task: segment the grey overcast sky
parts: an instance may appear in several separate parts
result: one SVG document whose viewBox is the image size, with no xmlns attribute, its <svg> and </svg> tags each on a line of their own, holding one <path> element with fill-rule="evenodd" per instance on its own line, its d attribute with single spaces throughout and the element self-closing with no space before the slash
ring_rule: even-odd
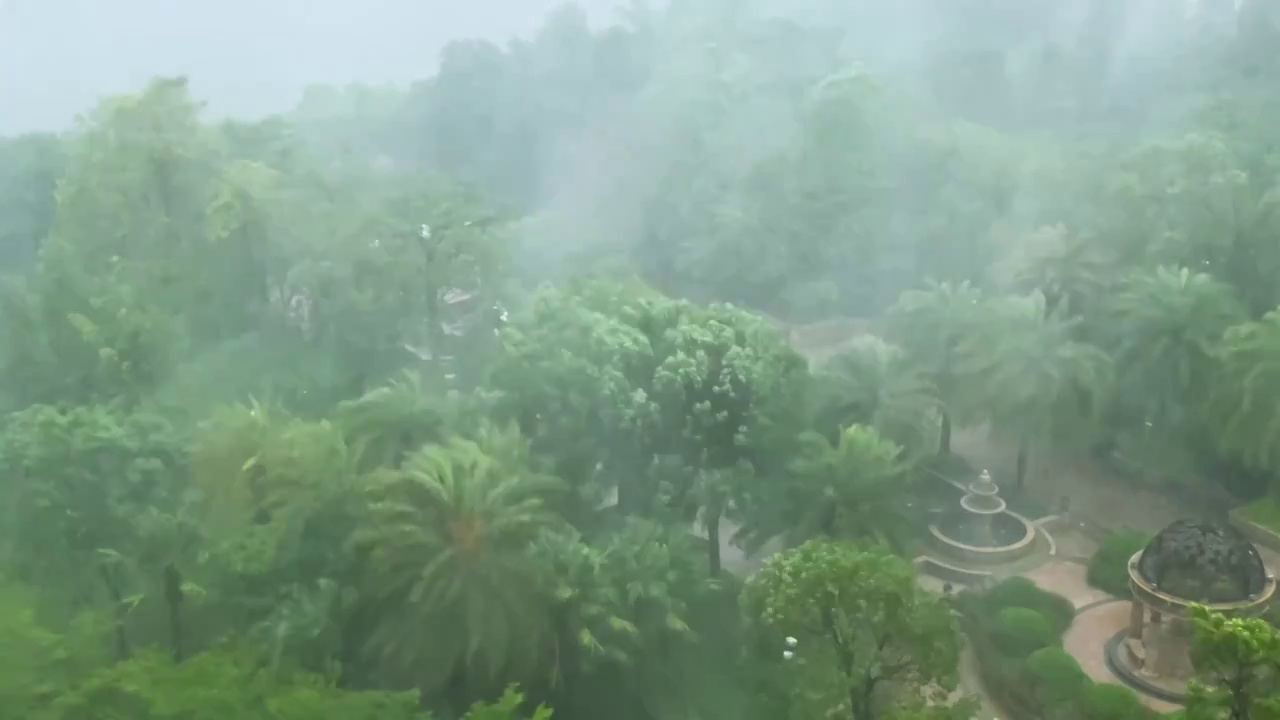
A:
<svg viewBox="0 0 1280 720">
<path fill-rule="evenodd" d="M 188 75 L 195 91 L 217 112 L 257 114 L 291 107 L 301 88 L 312 82 L 406 82 L 428 75 L 442 46 L 452 39 L 477 36 L 500 40 L 534 31 L 546 13 L 563 0 L 204 0 L 0 0 L 0 134 L 65 127 L 79 111 L 88 109 L 100 95 L 138 88 L 154 75 Z M 622 0 L 579 0 L 594 18 L 608 19 Z"/>
</svg>

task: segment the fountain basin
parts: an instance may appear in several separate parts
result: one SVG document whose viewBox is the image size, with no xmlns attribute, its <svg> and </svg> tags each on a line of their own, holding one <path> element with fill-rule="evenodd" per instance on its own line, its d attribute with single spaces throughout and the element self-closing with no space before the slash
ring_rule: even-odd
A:
<svg viewBox="0 0 1280 720">
<path fill-rule="evenodd" d="M 993 495 L 966 495 L 961 498 L 960 505 L 966 511 L 975 515 L 994 515 L 1005 511 L 1006 507 L 1005 501 Z"/>
<path fill-rule="evenodd" d="M 1007 510 L 987 515 L 994 544 L 982 545 L 979 540 L 981 529 L 968 521 L 974 516 L 948 512 L 937 522 L 929 526 L 929 531 L 935 545 L 945 556 L 967 564 L 979 566 L 992 566 L 1019 560 L 1031 553 L 1035 547 L 1036 531 L 1035 525 L 1022 516 Z"/>
</svg>

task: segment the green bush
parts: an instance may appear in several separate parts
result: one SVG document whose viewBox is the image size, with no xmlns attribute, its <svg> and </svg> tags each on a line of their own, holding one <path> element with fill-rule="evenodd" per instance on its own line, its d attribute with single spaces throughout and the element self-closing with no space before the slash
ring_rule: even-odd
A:
<svg viewBox="0 0 1280 720">
<path fill-rule="evenodd" d="M 1128 688 L 1117 684 L 1095 684 L 1085 690 L 1082 706 L 1086 720 L 1145 720 L 1151 716 L 1150 712 L 1141 702 L 1135 692 Z"/>
<path fill-rule="evenodd" d="M 1081 698 L 1091 682 L 1075 658 L 1060 648 L 1056 647 L 1044 647 L 1028 655 L 1024 668 L 1029 691 L 1041 707 L 1046 710 L 1072 703 Z"/>
<path fill-rule="evenodd" d="M 1128 562 L 1132 555 L 1144 548 L 1151 538 L 1149 534 L 1138 531 L 1128 530 L 1110 533 L 1090 560 L 1087 573 L 1087 580 L 1090 585 L 1118 597 L 1126 597 L 1129 592 Z"/>
<path fill-rule="evenodd" d="M 1240 512 L 1244 519 L 1276 532 L 1280 532 L 1280 501 L 1275 497 L 1268 495 L 1242 507 Z"/>
<path fill-rule="evenodd" d="M 1071 602 L 1064 597 L 1044 590 L 1025 577 L 1011 577 L 1002 581 L 990 589 L 984 596 L 984 603 L 989 613 L 993 614 L 1008 608 L 1024 608 L 1037 611 L 1049 621 L 1059 635 L 1065 632 L 1073 621 L 1075 610 Z"/>
<path fill-rule="evenodd" d="M 204 652 L 178 665 L 159 653 L 143 653 L 128 661 L 103 669 L 70 691 L 57 695 L 38 716 L 43 720 L 81 720 L 115 718 L 134 720 L 181 718 L 188 720 L 269 720 L 427 720 L 426 714 L 420 711 L 417 693 L 356 692 L 339 689 L 326 679 L 305 673 L 274 672 L 259 668 L 252 657 L 221 651 Z"/>
<path fill-rule="evenodd" d="M 1059 642 L 1059 634 L 1055 632 L 1052 624 L 1039 612 L 1025 608 L 1012 607 L 1003 609 L 995 616 L 991 634 L 992 640 L 998 650 L 1008 656 L 1015 658 L 1024 658 L 1042 648 L 1056 646 Z"/>
</svg>

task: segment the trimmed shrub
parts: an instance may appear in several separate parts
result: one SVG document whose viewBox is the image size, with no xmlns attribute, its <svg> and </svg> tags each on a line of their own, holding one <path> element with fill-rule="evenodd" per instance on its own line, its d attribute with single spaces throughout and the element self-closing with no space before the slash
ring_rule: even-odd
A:
<svg viewBox="0 0 1280 720">
<path fill-rule="evenodd" d="M 995 613 L 1007 608 L 1024 608 L 1037 611 L 1049 621 L 1057 634 L 1062 634 L 1071 624 L 1074 618 L 1075 610 L 1071 602 L 1064 597 L 1044 590 L 1027 578 L 1014 576 L 1006 579 L 994 586 L 985 594 L 984 599 L 988 612 Z"/>
<path fill-rule="evenodd" d="M 1085 691 L 1082 704 L 1086 720 L 1147 720 L 1151 714 L 1131 689 L 1117 684 L 1094 684 Z"/>
<path fill-rule="evenodd" d="M 1077 701 L 1091 683 L 1076 659 L 1059 647 L 1044 647 L 1030 654 L 1025 663 L 1025 672 L 1031 692 L 1036 701 L 1046 710 L 1051 709 Z"/>
<path fill-rule="evenodd" d="M 1129 592 L 1128 562 L 1132 555 L 1144 548 L 1151 539 L 1152 535 L 1139 531 L 1128 530 L 1110 533 L 1090 560 L 1087 573 L 1087 580 L 1090 585 L 1117 597 L 1127 597 Z"/>
<path fill-rule="evenodd" d="M 1059 645 L 1059 635 L 1055 632 L 1052 624 L 1039 612 L 1025 608 L 1012 607 L 1003 609 L 995 616 L 991 634 L 992 640 L 997 649 L 1009 657 L 1024 658 L 1039 649 Z"/>
</svg>

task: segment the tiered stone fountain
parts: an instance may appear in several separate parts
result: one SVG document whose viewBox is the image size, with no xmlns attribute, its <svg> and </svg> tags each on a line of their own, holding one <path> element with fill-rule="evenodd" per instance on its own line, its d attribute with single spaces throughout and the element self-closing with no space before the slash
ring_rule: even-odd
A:
<svg viewBox="0 0 1280 720">
<path fill-rule="evenodd" d="M 999 488 L 992 480 L 988 471 L 984 469 L 975 481 L 967 485 L 968 492 L 960 499 L 961 508 L 974 516 L 970 521 L 975 542 L 979 546 L 992 546 L 996 544 L 992 525 L 994 516 L 1005 511 L 1007 503 L 998 496 Z"/>
<path fill-rule="evenodd" d="M 965 492 L 960 501 L 960 512 L 945 513 L 929 530 L 939 551 L 947 557 L 966 565 L 988 566 L 1011 562 L 1024 557 L 1032 551 L 1036 535 L 1035 527 L 1027 520 L 1008 511 L 1006 503 L 999 495 L 999 489 L 987 470 L 983 470 L 978 478 L 964 487 Z"/>
</svg>

